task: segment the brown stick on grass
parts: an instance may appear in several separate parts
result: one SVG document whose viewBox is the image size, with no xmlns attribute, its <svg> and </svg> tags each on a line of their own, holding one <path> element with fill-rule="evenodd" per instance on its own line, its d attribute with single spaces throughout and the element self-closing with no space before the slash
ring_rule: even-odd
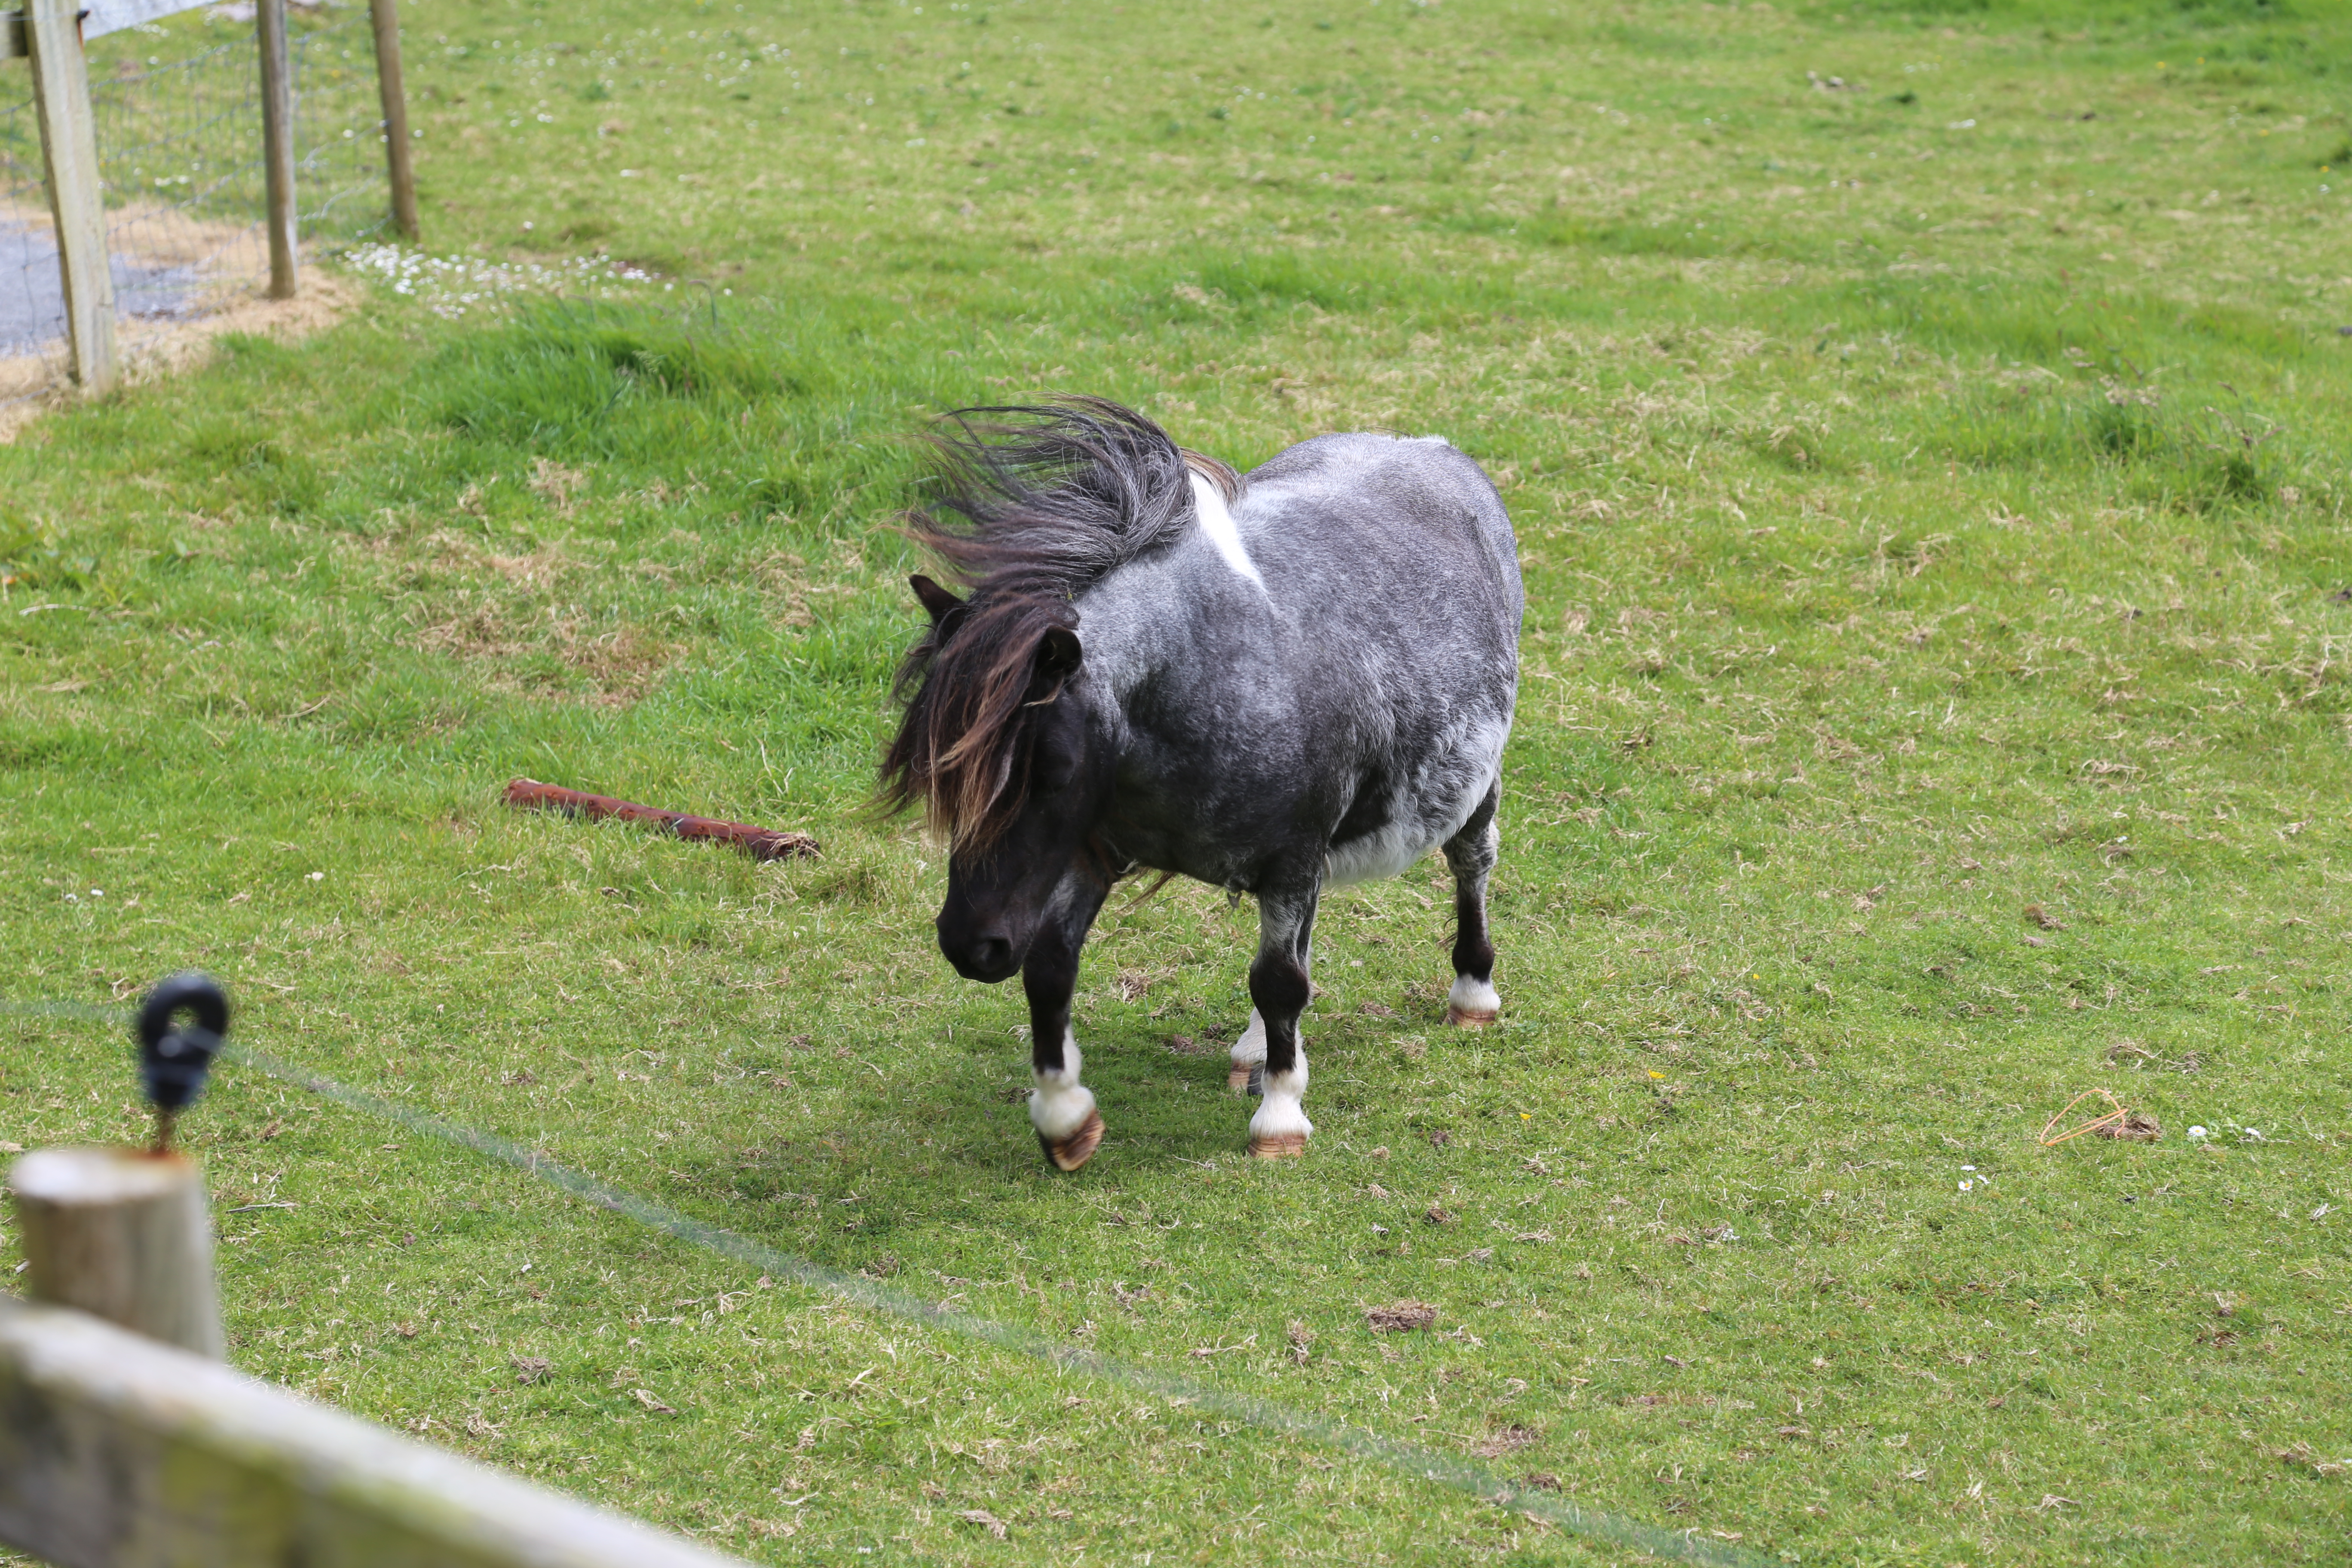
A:
<svg viewBox="0 0 2352 1568">
<path fill-rule="evenodd" d="M 713 819 L 641 805 L 518 777 L 506 787 L 505 803 L 519 809 L 555 810 L 568 816 L 595 820 L 608 817 L 660 824 L 683 839 L 729 843 L 761 860 L 818 857 L 822 853 L 816 841 L 808 835 Z"/>
</svg>

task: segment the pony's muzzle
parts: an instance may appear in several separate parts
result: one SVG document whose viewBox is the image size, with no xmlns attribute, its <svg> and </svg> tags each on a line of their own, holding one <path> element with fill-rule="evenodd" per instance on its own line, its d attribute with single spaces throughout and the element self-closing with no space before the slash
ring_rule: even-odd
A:
<svg viewBox="0 0 2352 1568">
<path fill-rule="evenodd" d="M 941 930 L 939 942 L 943 954 L 962 978 L 992 984 L 1012 977 L 1020 969 L 1020 958 L 1011 942 L 1003 937 L 989 935 L 967 936 Z"/>
</svg>

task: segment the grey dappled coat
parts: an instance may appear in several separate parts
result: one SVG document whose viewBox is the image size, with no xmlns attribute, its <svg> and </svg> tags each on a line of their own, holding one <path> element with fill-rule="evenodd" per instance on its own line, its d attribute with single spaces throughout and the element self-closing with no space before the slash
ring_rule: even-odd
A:
<svg viewBox="0 0 2352 1568">
<path fill-rule="evenodd" d="M 1442 440 L 1343 433 L 1295 445 L 1247 475 L 1230 520 L 1255 580 L 1234 567 L 1202 527 L 1085 589 L 1074 601 L 1088 674 L 1120 759 L 1101 836 L 1121 859 L 1249 892 L 1313 873 L 1332 883 L 1393 875 L 1459 831 L 1496 782 L 1514 709 L 1522 595 L 1512 529 L 1494 489 L 1475 463 Z"/>
</svg>

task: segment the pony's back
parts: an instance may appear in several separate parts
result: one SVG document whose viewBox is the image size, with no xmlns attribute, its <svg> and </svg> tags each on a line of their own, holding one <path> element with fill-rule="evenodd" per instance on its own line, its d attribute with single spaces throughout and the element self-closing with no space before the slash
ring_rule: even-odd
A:
<svg viewBox="0 0 2352 1568">
<path fill-rule="evenodd" d="M 1349 432 L 1316 437 L 1288 448 L 1249 474 L 1234 518 L 1242 540 L 1265 576 L 1276 615 L 1307 642 L 1388 671 L 1400 690 L 1487 698 L 1507 716 L 1516 681 L 1517 642 L 1524 605 L 1515 538 L 1503 503 L 1477 463 L 1442 439 Z"/>
</svg>

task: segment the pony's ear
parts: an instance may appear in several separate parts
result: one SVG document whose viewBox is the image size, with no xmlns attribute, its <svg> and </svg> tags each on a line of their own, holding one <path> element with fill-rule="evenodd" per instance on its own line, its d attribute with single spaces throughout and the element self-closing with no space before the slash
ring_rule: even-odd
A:
<svg viewBox="0 0 2352 1568">
<path fill-rule="evenodd" d="M 1047 630 L 1041 638 L 1037 647 L 1036 663 L 1037 675 L 1042 679 L 1057 682 L 1066 680 L 1078 669 L 1083 658 L 1083 647 L 1076 632 L 1066 628 L 1055 627 Z"/>
<path fill-rule="evenodd" d="M 908 581 L 917 598 L 930 616 L 935 630 L 942 642 L 952 628 L 952 622 L 966 607 L 966 603 L 926 575 L 915 574 Z"/>
</svg>

